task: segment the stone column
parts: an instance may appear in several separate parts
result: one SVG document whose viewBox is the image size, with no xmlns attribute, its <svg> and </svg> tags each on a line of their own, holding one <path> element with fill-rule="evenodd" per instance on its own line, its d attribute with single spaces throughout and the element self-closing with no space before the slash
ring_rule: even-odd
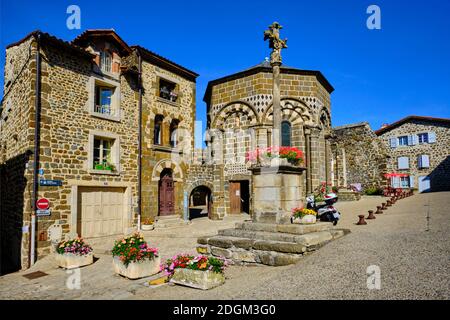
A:
<svg viewBox="0 0 450 320">
<path fill-rule="evenodd" d="M 311 189 L 311 193 L 320 183 L 320 159 L 319 155 L 320 137 L 320 129 L 315 127 L 311 128 L 310 145 L 310 175 Z"/>
<path fill-rule="evenodd" d="M 305 128 L 304 132 L 305 134 L 305 145 L 306 165 L 307 170 L 306 183 L 306 187 L 307 193 L 308 195 L 312 193 L 312 185 L 311 164 L 311 131 L 309 128 Z"/>
<path fill-rule="evenodd" d="M 272 135 L 273 133 L 272 145 L 276 147 L 281 146 L 281 119 L 280 86 L 280 67 L 281 63 L 272 63 L 273 73 L 273 130 Z"/>
<path fill-rule="evenodd" d="M 325 135 L 325 179 L 327 183 L 331 183 L 332 182 L 330 178 L 330 155 L 330 145 L 329 136 Z"/>
</svg>

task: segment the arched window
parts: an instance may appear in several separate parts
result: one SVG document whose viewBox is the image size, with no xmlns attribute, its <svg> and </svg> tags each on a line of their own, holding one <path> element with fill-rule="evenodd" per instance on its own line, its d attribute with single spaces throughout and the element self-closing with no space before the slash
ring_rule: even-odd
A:
<svg viewBox="0 0 450 320">
<path fill-rule="evenodd" d="M 283 121 L 281 125 L 281 146 L 291 147 L 291 124 L 287 121 Z"/>
<path fill-rule="evenodd" d="M 161 115 L 157 115 L 155 116 L 154 133 L 154 144 L 157 145 L 161 145 L 162 143 L 162 132 L 163 116 Z"/>
<path fill-rule="evenodd" d="M 170 128 L 170 145 L 171 147 L 175 147 L 177 146 L 178 138 L 178 128 L 179 120 L 175 119 L 171 121 Z"/>
</svg>

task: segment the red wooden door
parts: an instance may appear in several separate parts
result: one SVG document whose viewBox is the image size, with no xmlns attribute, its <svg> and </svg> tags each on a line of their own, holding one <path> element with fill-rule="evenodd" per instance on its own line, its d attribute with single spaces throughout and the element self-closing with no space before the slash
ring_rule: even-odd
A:
<svg viewBox="0 0 450 320">
<path fill-rule="evenodd" d="M 171 215 L 175 213 L 174 208 L 174 184 L 173 179 L 171 173 L 165 173 L 160 180 L 159 189 L 159 215 Z"/>
<path fill-rule="evenodd" d="M 240 214 L 241 212 L 241 192 L 240 183 L 238 182 L 230 182 L 230 214 Z"/>
</svg>

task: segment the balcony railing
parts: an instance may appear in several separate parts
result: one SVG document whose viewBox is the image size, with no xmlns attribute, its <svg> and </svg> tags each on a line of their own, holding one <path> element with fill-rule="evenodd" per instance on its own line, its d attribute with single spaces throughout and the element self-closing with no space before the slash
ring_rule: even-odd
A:
<svg viewBox="0 0 450 320">
<path fill-rule="evenodd" d="M 116 109 L 109 105 L 95 105 L 94 108 L 94 113 L 102 115 L 114 117 L 118 117 L 119 116 L 119 112 Z"/>
</svg>

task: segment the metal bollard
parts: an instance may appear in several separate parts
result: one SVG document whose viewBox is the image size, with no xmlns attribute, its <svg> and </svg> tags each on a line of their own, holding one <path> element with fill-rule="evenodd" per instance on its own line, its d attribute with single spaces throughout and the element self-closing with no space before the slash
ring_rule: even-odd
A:
<svg viewBox="0 0 450 320">
<path fill-rule="evenodd" d="M 386 207 L 388 207 L 392 206 L 392 201 L 391 200 L 387 200 Z"/>
<path fill-rule="evenodd" d="M 358 220 L 357 225 L 367 225 L 367 223 L 364 218 L 364 215 L 358 215 L 359 219 L 359 222 Z"/>
<path fill-rule="evenodd" d="M 375 214 L 382 214 L 383 213 L 382 208 L 381 206 L 377 206 L 377 212 L 376 210 Z"/>
<path fill-rule="evenodd" d="M 373 210 L 369 210 L 368 212 L 369 214 L 367 218 L 367 219 L 371 220 L 372 219 L 376 219 L 375 215 L 374 214 Z"/>
<path fill-rule="evenodd" d="M 386 203 L 382 203 L 381 210 L 387 210 L 387 208 Z"/>
</svg>

